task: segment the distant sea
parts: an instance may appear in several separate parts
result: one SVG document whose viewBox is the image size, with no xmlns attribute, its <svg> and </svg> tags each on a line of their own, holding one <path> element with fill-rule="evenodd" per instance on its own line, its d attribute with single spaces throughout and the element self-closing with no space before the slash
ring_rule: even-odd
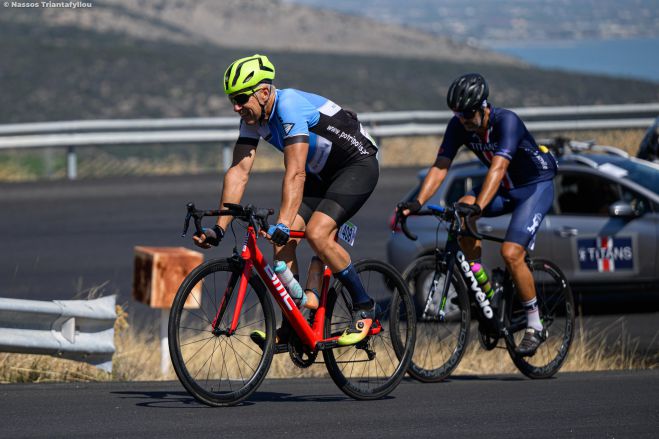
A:
<svg viewBox="0 0 659 439">
<path fill-rule="evenodd" d="M 499 52 L 517 57 L 530 64 L 542 67 L 636 78 L 659 82 L 659 38 L 637 38 L 618 40 L 588 40 L 533 42 L 494 42 L 486 45 L 490 48 Z"/>
</svg>

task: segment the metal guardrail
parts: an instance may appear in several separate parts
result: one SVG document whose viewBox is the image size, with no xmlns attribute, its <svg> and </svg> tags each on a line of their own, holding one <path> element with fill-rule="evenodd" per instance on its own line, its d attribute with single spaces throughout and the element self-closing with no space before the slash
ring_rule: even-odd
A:
<svg viewBox="0 0 659 439">
<path fill-rule="evenodd" d="M 90 300 L 50 301 L 35 301 L 18 299 L 0 298 L 0 352 L 43 354 L 86 362 L 108 372 L 112 371 L 112 357 L 115 351 L 114 342 L 114 325 L 116 318 L 116 295 Z"/>
<path fill-rule="evenodd" d="M 237 138 L 238 117 L 221 117 L 217 118 L 177 118 L 167 119 L 71 121 L 0 125 L 0 149 L 10 149 L 52 147 L 66 147 L 68 151 L 67 173 L 69 180 L 77 177 L 77 159 L 75 148 L 79 146 L 97 145 L 181 143 L 226 143 L 223 153 L 223 162 L 226 170 L 231 162 L 230 143 Z M 659 103 L 587 106 L 539 107 L 516 108 L 512 109 L 524 120 L 529 130 L 535 134 L 546 132 L 604 129 L 648 128 L 659 113 Z M 360 113 L 359 118 L 377 140 L 387 137 L 431 135 L 442 135 L 448 122 L 453 115 L 451 111 L 397 111 L 393 112 Z"/>
</svg>

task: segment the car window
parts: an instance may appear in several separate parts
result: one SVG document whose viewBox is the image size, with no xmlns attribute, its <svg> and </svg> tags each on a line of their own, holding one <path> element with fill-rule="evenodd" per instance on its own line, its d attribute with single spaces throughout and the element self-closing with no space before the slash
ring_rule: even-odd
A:
<svg viewBox="0 0 659 439">
<path fill-rule="evenodd" d="M 634 191 L 623 186 L 621 186 L 622 196 L 622 200 L 630 204 L 637 214 L 642 215 L 649 212 L 652 212 L 652 208 L 650 200 Z"/>
<path fill-rule="evenodd" d="M 556 195 L 558 202 L 560 213 L 564 215 L 584 215 L 609 216 L 609 206 L 614 202 L 622 199 L 621 189 L 620 185 L 610 180 L 595 175 L 583 173 L 564 173 L 557 176 L 557 191 Z"/>
<path fill-rule="evenodd" d="M 453 179 L 447 191 L 445 201 L 446 205 L 449 206 L 456 202 L 463 196 L 468 193 L 472 189 L 482 185 L 484 180 L 484 175 L 477 176 L 461 177 Z"/>
</svg>

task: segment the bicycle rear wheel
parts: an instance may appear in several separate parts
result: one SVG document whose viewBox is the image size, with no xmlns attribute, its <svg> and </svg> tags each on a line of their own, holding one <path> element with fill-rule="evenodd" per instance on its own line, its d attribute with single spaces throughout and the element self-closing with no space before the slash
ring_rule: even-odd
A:
<svg viewBox="0 0 659 439">
<path fill-rule="evenodd" d="M 413 297 L 417 314 L 417 332 L 415 349 L 408 371 L 413 378 L 423 382 L 438 382 L 449 376 L 459 364 L 468 345 L 470 324 L 470 307 L 468 293 L 463 281 L 454 270 L 448 292 L 445 308 L 446 315 L 443 321 L 439 320 L 440 296 L 446 278 L 445 269 L 438 268 L 436 255 L 428 255 L 415 260 L 406 270 L 403 276 Z M 429 294 L 433 286 L 435 289 L 432 300 L 428 301 Z"/>
<path fill-rule="evenodd" d="M 259 385 L 265 377 L 272 361 L 275 320 L 273 308 L 262 282 L 255 274 L 250 278 L 243 304 L 238 315 L 238 325 L 232 334 L 229 329 L 234 318 L 242 269 L 239 264 L 231 260 L 211 260 L 200 265 L 187 276 L 179 288 L 172 306 L 169 322 L 169 348 L 174 369 L 181 383 L 198 401 L 211 406 L 223 406 L 236 404 L 248 397 Z M 250 335 L 255 329 L 266 333 L 266 339 L 262 349 L 251 340 Z M 213 322 L 224 303 L 226 307 L 217 330 L 213 331 Z"/>
<path fill-rule="evenodd" d="M 517 368 L 526 376 L 534 379 L 551 377 L 560 369 L 567 357 L 573 339 L 575 314 L 573 297 L 569 284 L 560 269 L 550 261 L 539 259 L 535 259 L 530 262 L 530 268 L 534 279 L 541 321 L 548 332 L 548 339 L 540 345 L 537 352 L 532 357 L 524 357 L 515 353 L 515 348 L 521 341 L 526 325 L 526 315 L 516 293 L 507 307 L 506 322 L 510 335 L 506 337 L 506 343 L 509 354 Z"/>
<path fill-rule="evenodd" d="M 350 397 L 361 400 L 377 399 L 389 394 L 399 384 L 405 373 L 413 352 L 415 336 L 415 317 L 413 304 L 404 282 L 396 270 L 388 264 L 375 260 L 365 260 L 356 263 L 355 267 L 366 290 L 379 307 L 376 319 L 382 327 L 380 331 L 354 346 L 341 347 L 323 351 L 324 360 L 330 376 L 339 388 Z M 325 331 L 326 338 L 339 336 L 351 323 L 352 304 L 349 293 L 340 282 L 336 280 L 328 298 Z"/>
</svg>

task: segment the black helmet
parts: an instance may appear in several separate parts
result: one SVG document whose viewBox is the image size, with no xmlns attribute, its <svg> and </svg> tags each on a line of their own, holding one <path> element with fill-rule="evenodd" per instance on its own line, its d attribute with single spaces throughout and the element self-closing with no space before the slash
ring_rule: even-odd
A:
<svg viewBox="0 0 659 439">
<path fill-rule="evenodd" d="M 458 112 L 477 109 L 481 107 L 483 100 L 487 99 L 489 92 L 489 88 L 484 77 L 477 73 L 470 73 L 462 76 L 455 80 L 449 88 L 447 95 L 447 104 L 452 110 Z"/>
</svg>

